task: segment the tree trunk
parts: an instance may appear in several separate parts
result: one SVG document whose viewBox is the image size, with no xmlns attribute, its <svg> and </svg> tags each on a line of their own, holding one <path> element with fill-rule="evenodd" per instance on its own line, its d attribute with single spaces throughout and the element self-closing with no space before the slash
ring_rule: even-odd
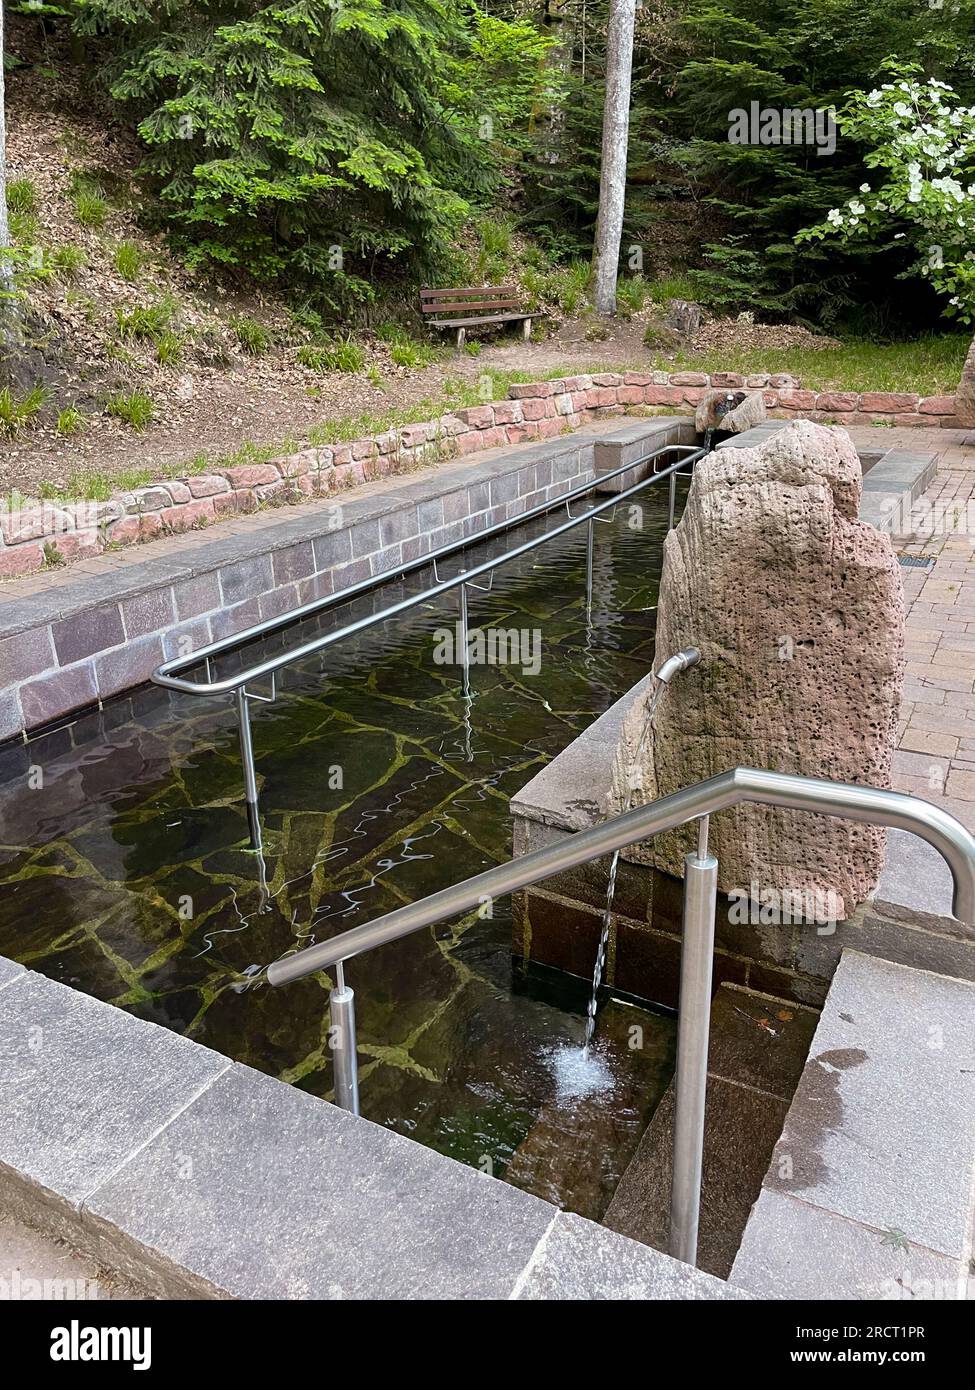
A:
<svg viewBox="0 0 975 1390">
<path fill-rule="evenodd" d="M 974 337 L 968 352 L 955 398 L 955 413 L 964 427 L 975 428 L 975 339 Z"/>
<path fill-rule="evenodd" d="M 4 50 L 4 23 L 3 4 L 0 0 L 0 251 L 8 249 L 10 244 L 6 191 L 6 141 L 5 118 L 5 80 L 3 64 Z M 11 278 L 11 267 L 8 258 L 0 256 L 0 288 L 7 288 Z"/>
<path fill-rule="evenodd" d="M 636 0 L 610 0 L 607 45 L 606 81 L 599 205 L 593 260 L 594 302 L 597 313 L 608 316 L 615 315 L 617 278 L 624 212 Z"/>
</svg>

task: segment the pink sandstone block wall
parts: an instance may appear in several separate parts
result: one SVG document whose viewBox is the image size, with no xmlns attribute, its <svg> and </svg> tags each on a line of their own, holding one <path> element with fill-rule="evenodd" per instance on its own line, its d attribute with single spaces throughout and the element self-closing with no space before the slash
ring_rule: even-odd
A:
<svg viewBox="0 0 975 1390">
<path fill-rule="evenodd" d="M 309 449 L 258 464 L 243 465 L 123 492 L 105 502 L 46 502 L 17 498 L 0 501 L 0 581 L 175 532 L 212 525 L 227 517 L 250 513 L 261 507 L 325 496 L 438 459 L 454 458 L 479 450 L 549 438 L 599 418 L 648 408 L 691 413 L 708 387 L 761 390 L 770 416 L 787 419 L 800 416 L 827 423 L 960 427 L 953 397 L 920 397 L 913 393 L 855 392 L 814 392 L 789 375 L 648 371 L 588 374 L 511 386 L 508 400 L 491 402 L 345 444 Z"/>
</svg>

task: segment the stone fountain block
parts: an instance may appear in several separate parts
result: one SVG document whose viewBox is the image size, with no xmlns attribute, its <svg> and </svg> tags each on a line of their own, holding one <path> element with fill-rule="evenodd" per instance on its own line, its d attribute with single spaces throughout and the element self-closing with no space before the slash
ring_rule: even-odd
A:
<svg viewBox="0 0 975 1390">
<path fill-rule="evenodd" d="M 903 672 L 904 608 L 900 568 L 890 540 L 858 517 L 864 482 L 859 458 L 846 432 L 798 420 L 753 449 L 719 450 L 698 463 L 682 519 L 665 540 L 656 629 L 656 663 L 689 645 L 701 648 L 702 661 L 665 689 L 649 726 L 647 696 L 639 697 L 623 722 L 608 810 L 615 812 L 658 798 L 736 766 L 750 766 L 881 787 L 889 786 Z M 884 831 L 879 827 L 767 806 L 742 804 L 715 819 L 711 843 L 719 862 L 719 887 L 729 893 L 751 890 L 797 895 L 820 906 L 810 919 L 845 918 L 875 887 L 884 859 Z M 633 854 L 677 876 L 692 842 L 689 830 L 659 836 Z"/>
</svg>

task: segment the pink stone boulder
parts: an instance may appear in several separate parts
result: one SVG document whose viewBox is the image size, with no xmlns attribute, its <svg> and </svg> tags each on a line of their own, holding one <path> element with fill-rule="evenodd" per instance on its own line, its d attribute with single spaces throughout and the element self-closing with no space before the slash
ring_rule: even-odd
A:
<svg viewBox="0 0 975 1390">
<path fill-rule="evenodd" d="M 628 711 L 615 757 L 610 810 L 648 801 L 739 765 L 888 787 L 900 697 L 904 644 L 904 607 L 898 562 L 889 538 L 858 518 L 863 478 L 857 454 L 846 431 L 797 420 L 755 449 L 721 449 L 698 463 L 684 516 L 665 542 L 657 621 L 655 670 L 667 656 L 691 645 L 700 648 L 703 660 L 664 689 L 640 751 L 647 716 L 645 695 Z M 754 896 L 755 886 L 833 905 L 841 919 L 874 888 L 883 863 L 884 831 L 850 821 L 759 806 L 741 806 L 712 818 L 710 843 L 720 862 L 720 891 Z M 682 829 L 625 853 L 679 876 L 694 832 Z"/>
</svg>

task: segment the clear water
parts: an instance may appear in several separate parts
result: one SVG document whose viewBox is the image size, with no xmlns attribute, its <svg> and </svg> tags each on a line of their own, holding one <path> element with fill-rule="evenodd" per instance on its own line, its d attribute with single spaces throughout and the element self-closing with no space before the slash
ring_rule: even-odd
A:
<svg viewBox="0 0 975 1390">
<path fill-rule="evenodd" d="M 175 696 L 151 687 L 22 747 L 0 748 L 0 953 L 323 1097 L 332 1094 L 326 979 L 318 976 L 278 990 L 268 987 L 259 968 L 292 947 L 318 941 L 511 857 L 508 799 L 650 667 L 666 505 L 646 493 L 639 530 L 624 503 L 613 526 L 597 526 L 591 624 L 585 610 L 585 527 L 498 571 L 491 593 L 471 593 L 471 625 L 541 630 L 541 667 L 535 676 L 508 664 L 471 667 L 471 699 L 464 699 L 460 666 L 434 664 L 434 630 L 456 622 L 456 599 L 384 624 L 283 675 L 276 704 L 255 706 L 253 724 L 265 838 L 264 860 L 249 850 L 235 721 L 230 701 Z M 587 1215 L 600 1215 L 672 1072 L 674 1021 L 607 999 L 590 1056 L 582 1060 L 588 982 L 537 974 L 512 961 L 510 902 L 502 901 L 487 920 L 473 914 L 355 959 L 346 970 L 357 999 L 362 1114 Z M 384 591 L 383 605 L 406 591 L 402 580 Z M 364 599 L 329 623 L 368 610 Z M 542 531 L 560 519 L 555 513 L 530 527 Z"/>
</svg>

